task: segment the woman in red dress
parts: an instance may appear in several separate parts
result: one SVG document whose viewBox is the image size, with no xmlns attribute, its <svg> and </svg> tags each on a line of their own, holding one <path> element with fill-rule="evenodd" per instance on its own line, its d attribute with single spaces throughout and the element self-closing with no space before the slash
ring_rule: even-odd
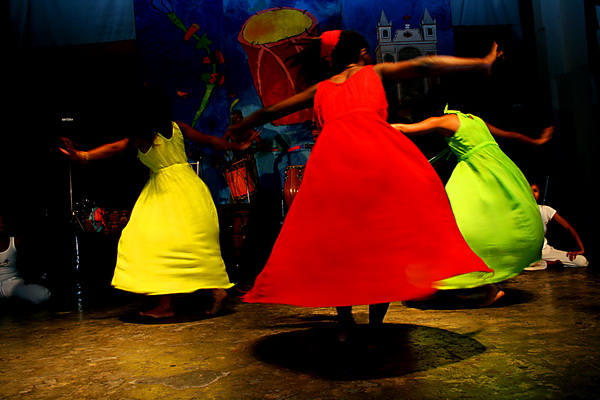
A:
<svg viewBox="0 0 600 400">
<path fill-rule="evenodd" d="M 490 272 L 483 261 L 472 252 L 457 227 L 441 180 L 418 148 L 407 138 L 387 123 L 387 104 L 383 82 L 395 83 L 405 79 L 463 71 L 480 71 L 488 74 L 499 53 L 496 44 L 485 58 L 460 58 L 448 56 L 430 56 L 394 63 L 371 65 L 367 43 L 362 36 L 352 31 L 331 31 L 321 34 L 321 57 L 330 62 L 332 73 L 329 78 L 296 95 L 271 106 L 256 111 L 231 128 L 229 134 L 259 126 L 297 111 L 313 106 L 321 132 L 306 167 L 302 183 L 265 267 L 256 279 L 253 287 L 242 299 L 247 302 L 284 304 L 311 307 L 337 307 L 340 322 L 353 324 L 352 305 L 370 304 L 369 323 L 382 323 L 390 302 L 427 297 L 435 292 L 434 283 L 449 277 L 475 271 Z"/>
</svg>

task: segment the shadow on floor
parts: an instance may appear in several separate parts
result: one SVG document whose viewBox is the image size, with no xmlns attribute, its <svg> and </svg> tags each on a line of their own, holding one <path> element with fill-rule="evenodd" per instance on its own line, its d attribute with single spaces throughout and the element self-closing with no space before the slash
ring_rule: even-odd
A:
<svg viewBox="0 0 600 400">
<path fill-rule="evenodd" d="M 66 285 L 60 288 L 53 287 L 52 294 L 49 301 L 38 305 L 28 303 L 18 299 L 0 299 L 0 321 L 15 321 L 25 319 L 48 318 L 74 313 L 92 320 L 107 319 L 117 319 L 125 323 L 149 325 L 184 323 L 202 320 L 232 314 L 234 310 L 227 298 L 225 303 L 226 307 L 214 315 L 205 315 L 212 305 L 211 291 L 203 290 L 188 294 L 174 295 L 173 302 L 176 313 L 175 317 L 158 319 L 147 317 L 143 317 L 138 313 L 143 310 L 148 310 L 156 306 L 159 296 L 149 296 L 126 292 L 103 285 L 96 287 L 89 286 L 84 288 L 80 285 L 73 287 Z"/>
<path fill-rule="evenodd" d="M 345 332 L 338 324 L 324 324 L 319 327 L 276 334 L 262 339 L 255 344 L 253 350 L 255 357 L 264 362 L 326 379 L 342 381 L 389 378 L 432 369 L 445 365 L 459 362 L 484 352 L 486 347 L 468 335 L 462 335 L 441 329 L 407 324 L 385 324 L 380 327 L 374 327 L 367 325 L 357 325 Z"/>
<path fill-rule="evenodd" d="M 478 297 L 472 298 L 462 298 L 455 295 L 449 291 L 440 291 L 428 299 L 416 301 L 405 301 L 404 305 L 408 307 L 423 310 L 448 310 L 471 309 L 481 308 L 477 303 Z M 484 308 L 494 308 L 505 307 L 520 304 L 529 303 L 534 300 L 534 295 L 530 292 L 512 288 L 503 288 L 505 295 L 496 302 Z"/>
<path fill-rule="evenodd" d="M 135 324 L 150 325 L 184 323 L 197 321 L 220 317 L 233 313 L 233 310 L 223 310 L 213 315 L 207 315 L 201 311 L 196 310 L 185 312 L 178 312 L 175 316 L 167 318 L 154 318 L 140 315 L 138 310 L 134 310 L 119 316 L 118 319 L 122 322 Z"/>
</svg>

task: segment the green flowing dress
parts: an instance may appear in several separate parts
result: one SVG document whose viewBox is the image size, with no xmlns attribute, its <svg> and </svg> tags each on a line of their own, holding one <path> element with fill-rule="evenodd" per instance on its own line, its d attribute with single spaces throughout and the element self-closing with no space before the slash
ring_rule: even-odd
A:
<svg viewBox="0 0 600 400">
<path fill-rule="evenodd" d="M 169 139 L 158 133 L 152 146 L 145 154 L 138 150 L 139 160 L 151 169 L 151 175 L 134 206 L 129 222 L 123 230 L 118 246 L 117 264 L 112 282 L 113 287 L 126 291 L 151 295 L 190 293 L 200 289 L 227 288 L 231 286 L 221 254 L 219 242 L 219 229 L 217 212 L 209 189 L 188 164 L 182 132 L 177 124 L 173 123 L 173 133 Z"/>
<path fill-rule="evenodd" d="M 474 272 L 456 276 L 437 282 L 438 289 L 450 289 L 471 288 L 500 282 L 515 276 L 532 263 L 539 260 L 544 239 L 544 229 L 537 204 L 532 194 L 530 185 L 520 169 L 499 147 L 483 120 L 475 116 L 455 111 L 446 111 L 458 115 L 460 127 L 452 137 L 447 139 L 451 150 L 458 158 L 458 163 L 446 185 L 446 189 L 459 229 L 474 252 L 483 259 L 492 272 Z"/>
</svg>

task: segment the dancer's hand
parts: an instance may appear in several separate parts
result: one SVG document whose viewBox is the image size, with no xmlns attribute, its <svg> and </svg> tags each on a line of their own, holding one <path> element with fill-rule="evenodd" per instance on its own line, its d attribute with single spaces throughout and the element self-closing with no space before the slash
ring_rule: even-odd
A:
<svg viewBox="0 0 600 400">
<path fill-rule="evenodd" d="M 250 138 L 247 139 L 248 142 L 252 143 L 261 133 L 261 131 L 253 130 L 253 133 Z"/>
<path fill-rule="evenodd" d="M 567 255 L 570 261 L 574 261 L 578 254 L 579 255 L 583 255 L 584 253 L 585 252 L 580 250 L 578 251 L 571 251 L 567 252 Z"/>
<path fill-rule="evenodd" d="M 89 154 L 84 151 L 80 151 L 75 148 L 71 140 L 65 137 L 60 138 L 64 145 L 64 148 L 58 148 L 62 153 L 68 156 L 71 160 L 76 161 L 82 163 L 86 163 L 89 159 Z"/>
<path fill-rule="evenodd" d="M 540 136 L 536 141 L 536 144 L 540 145 L 545 143 L 549 141 L 553 136 L 554 130 L 554 126 L 549 126 L 551 127 L 546 127 L 542 132 Z"/>
<path fill-rule="evenodd" d="M 487 56 L 484 57 L 484 63 L 486 66 L 486 70 L 488 74 L 491 74 L 491 68 L 495 61 L 500 58 L 504 58 L 504 53 L 501 49 L 500 51 L 498 44 L 494 42 L 490 51 Z"/>
<path fill-rule="evenodd" d="M 222 137 L 223 139 L 228 141 L 235 142 L 239 134 L 239 130 L 234 127 L 236 126 L 230 126 L 225 132 Z"/>
<path fill-rule="evenodd" d="M 249 148 L 255 139 L 260 135 L 261 131 L 258 131 L 254 130 L 253 134 L 247 139 L 242 142 L 238 144 L 237 143 L 233 143 L 231 144 L 237 148 L 234 150 L 243 151 Z"/>
</svg>

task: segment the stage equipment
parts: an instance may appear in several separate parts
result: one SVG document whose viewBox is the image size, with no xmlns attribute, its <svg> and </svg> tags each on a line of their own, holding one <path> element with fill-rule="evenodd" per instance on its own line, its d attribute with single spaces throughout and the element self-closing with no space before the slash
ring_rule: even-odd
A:
<svg viewBox="0 0 600 400">
<path fill-rule="evenodd" d="M 223 167 L 223 173 L 228 185 L 230 189 L 232 201 L 235 203 L 251 201 L 251 196 L 255 194 L 257 190 L 258 176 L 256 165 L 256 162 L 252 156 L 248 156 L 227 166 Z"/>
<path fill-rule="evenodd" d="M 284 183 L 284 190 L 283 188 L 285 202 L 288 209 L 289 209 L 300 187 L 304 173 L 305 165 L 292 165 L 285 168 Z"/>
</svg>

